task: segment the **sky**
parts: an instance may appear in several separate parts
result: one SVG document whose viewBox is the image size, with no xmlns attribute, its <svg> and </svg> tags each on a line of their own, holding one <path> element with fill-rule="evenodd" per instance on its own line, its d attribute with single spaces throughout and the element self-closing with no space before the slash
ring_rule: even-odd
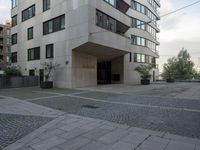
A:
<svg viewBox="0 0 200 150">
<path fill-rule="evenodd" d="M 161 18 L 159 22 L 161 31 L 158 36 L 159 36 L 160 45 L 158 48 L 160 56 L 158 62 L 161 72 L 163 64 L 167 61 L 168 57 L 169 58 L 177 55 L 179 51 L 183 48 L 187 49 L 190 54 L 191 54 L 191 58 L 195 63 L 200 65 L 200 3 L 198 3 L 198 4 L 174 14 L 166 17 Z M 167 13 L 187 5 L 193 2 L 198 1 L 196 0 L 161 0 L 161 4 L 162 6 L 160 10 L 161 16 Z M 0 0 L 0 23 L 4 22 L 8 19 L 10 18 L 10 0 Z"/>
</svg>

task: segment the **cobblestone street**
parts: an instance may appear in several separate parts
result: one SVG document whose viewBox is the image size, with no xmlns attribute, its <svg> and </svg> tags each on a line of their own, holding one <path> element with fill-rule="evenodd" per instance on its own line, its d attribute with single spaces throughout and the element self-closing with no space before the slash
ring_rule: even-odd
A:
<svg viewBox="0 0 200 150">
<path fill-rule="evenodd" d="M 39 88 L 16 89 L 17 92 L 9 92 L 14 89 L 0 90 L 0 149 L 11 150 L 92 150 L 100 148 L 102 150 L 150 150 L 199 150 L 200 142 L 200 100 L 198 96 L 200 88 L 199 84 L 193 84 L 177 83 L 172 85 L 168 84 L 162 84 L 146 86 L 142 88 L 140 86 L 136 87 L 129 86 L 129 91 L 124 89 L 128 87 L 119 85 L 115 87 L 107 86 L 98 88 L 82 89 L 58 89 L 42 90 Z M 156 94 L 157 88 L 165 90 Z M 174 87 L 173 97 L 170 92 Z M 186 96 L 189 92 L 192 96 Z"/>
</svg>

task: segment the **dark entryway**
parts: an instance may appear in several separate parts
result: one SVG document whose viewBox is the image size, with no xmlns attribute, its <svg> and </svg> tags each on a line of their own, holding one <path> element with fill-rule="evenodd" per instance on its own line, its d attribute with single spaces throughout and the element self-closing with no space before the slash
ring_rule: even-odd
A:
<svg viewBox="0 0 200 150">
<path fill-rule="evenodd" d="M 111 84 L 111 61 L 104 61 L 102 62 L 98 62 L 97 67 L 97 78 L 98 84 Z"/>
<path fill-rule="evenodd" d="M 44 70 L 42 69 L 41 68 L 39 73 L 40 75 L 39 74 L 40 80 L 40 85 L 42 81 L 43 83 L 44 79 Z"/>
</svg>

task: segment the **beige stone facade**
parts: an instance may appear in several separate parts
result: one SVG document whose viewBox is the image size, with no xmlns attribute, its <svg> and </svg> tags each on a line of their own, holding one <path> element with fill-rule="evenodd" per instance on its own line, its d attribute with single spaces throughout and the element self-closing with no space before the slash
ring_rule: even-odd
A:
<svg viewBox="0 0 200 150">
<path fill-rule="evenodd" d="M 155 59 L 159 57 L 155 47 L 159 44 L 156 38 L 156 33 L 158 33 L 159 29 L 156 25 L 156 21 L 159 20 L 159 16 L 156 11 L 157 8 L 153 8 L 152 1 L 156 7 L 160 7 L 158 0 L 139 0 L 135 1 L 129 0 L 58 0 L 45 0 L 51 3 L 49 4 L 47 10 L 44 10 L 43 0 L 30 0 L 26 1 L 22 0 L 18 0 L 16 4 L 13 4 L 12 13 L 13 20 L 17 18 L 17 25 L 13 26 L 11 31 L 12 35 L 17 34 L 17 43 L 12 45 L 12 53 L 17 53 L 17 61 L 12 63 L 14 65 L 18 65 L 24 75 L 30 75 L 30 73 L 41 76 L 42 68 L 41 63 L 51 61 L 61 64 L 54 74 L 53 80 L 55 87 L 70 88 L 90 86 L 94 86 L 99 83 L 104 84 L 116 83 L 135 84 L 140 82 L 139 76 L 133 69 L 140 64 L 155 63 Z M 30 53 L 31 60 L 29 60 L 29 49 L 39 47 L 40 51 L 39 50 L 40 55 L 35 60 L 33 55 L 37 54 Z M 48 44 L 53 44 L 53 58 L 46 58 L 47 49 L 46 48 Z M 136 27 L 133 18 L 144 21 L 145 27 L 144 29 L 139 29 L 138 22 Z M 33 28 L 33 36 L 31 40 L 27 40 L 28 28 Z M 64 29 L 62 26 L 63 21 L 57 19 L 60 15 L 64 15 Z M 141 62 L 137 62 L 136 54 L 141 54 Z M 143 9 L 144 7 L 145 12 L 137 12 L 141 10 L 136 10 L 139 6 Z M 157 69 L 154 70 L 154 81 L 158 73 Z M 49 32 L 51 32 L 45 35 L 44 30 Z M 145 45 L 141 46 L 143 40 Z M 153 30 L 148 30 L 151 26 Z M 130 37 L 138 36 L 134 39 Z M 154 17 L 151 20 L 152 13 Z M 46 28 L 45 24 L 47 24 L 47 30 Z M 28 15 L 26 17 L 26 11 Z"/>
</svg>

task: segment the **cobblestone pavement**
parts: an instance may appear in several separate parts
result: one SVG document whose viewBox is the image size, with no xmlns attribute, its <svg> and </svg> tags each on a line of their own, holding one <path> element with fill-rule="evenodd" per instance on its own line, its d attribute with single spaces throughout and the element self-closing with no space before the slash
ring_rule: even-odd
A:
<svg viewBox="0 0 200 150">
<path fill-rule="evenodd" d="M 194 100 L 182 99 L 158 97 L 136 96 L 132 96 L 121 94 L 115 94 L 99 92 L 88 92 L 80 94 L 64 96 L 55 98 L 51 98 L 36 100 L 31 101 L 31 102 L 59 110 L 64 111 L 68 113 L 100 119 L 105 120 L 136 127 L 158 131 L 167 132 L 174 134 L 196 138 L 200 138 L 200 100 Z"/>
<path fill-rule="evenodd" d="M 52 120 L 52 118 L 48 118 L 32 116 L 15 115 L 5 114 L 0 114 L 0 150 L 13 143 L 20 139 L 26 135 L 27 135 L 36 129 L 42 126 Z"/>
<path fill-rule="evenodd" d="M 4 150 L 199 150 L 200 140 L 183 137 L 161 132 L 155 132 L 150 130 L 146 130 L 119 124 L 109 122 L 101 120 L 84 117 L 66 114 L 59 117 L 34 132 L 19 140 L 15 143 L 5 148 Z"/>
</svg>

